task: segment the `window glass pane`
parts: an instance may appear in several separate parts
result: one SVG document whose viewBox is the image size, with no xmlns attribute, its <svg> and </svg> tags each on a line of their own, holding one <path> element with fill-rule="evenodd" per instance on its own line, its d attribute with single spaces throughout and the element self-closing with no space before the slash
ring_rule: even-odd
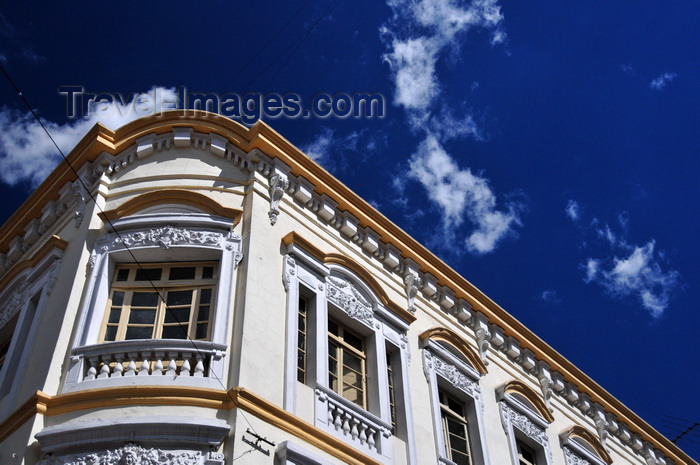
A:
<svg viewBox="0 0 700 465">
<path fill-rule="evenodd" d="M 119 308 L 115 308 L 117 309 L 112 309 L 109 314 L 108 324 L 109 323 L 119 324 L 121 313 L 121 309 Z"/>
<path fill-rule="evenodd" d="M 202 304 L 206 304 L 211 302 L 211 299 L 212 289 L 208 288 L 204 289 L 202 289 L 200 293 L 200 303 Z"/>
<path fill-rule="evenodd" d="M 214 267 L 208 266 L 203 268 L 202 279 L 213 279 Z"/>
<path fill-rule="evenodd" d="M 140 268 L 136 270 L 135 281 L 156 281 L 161 280 L 162 268 Z"/>
<path fill-rule="evenodd" d="M 360 358 L 347 351 L 343 355 L 343 362 L 346 368 L 355 371 L 353 372 L 361 373 L 363 365 L 363 360 Z"/>
<path fill-rule="evenodd" d="M 187 267 L 171 267 L 170 271 L 169 280 L 193 280 L 195 277 L 196 267 L 192 266 Z"/>
<path fill-rule="evenodd" d="M 125 336 L 125 340 L 140 339 L 152 339 L 152 327 L 134 327 L 132 326 L 127 328 L 126 334 Z"/>
<path fill-rule="evenodd" d="M 132 297 L 131 306 L 134 307 L 156 307 L 158 303 L 159 297 L 158 293 L 154 292 L 134 292 Z"/>
<path fill-rule="evenodd" d="M 363 349 L 363 339 L 354 334 L 347 330 L 344 330 L 344 341 L 354 348 L 360 351 L 364 350 Z"/>
<path fill-rule="evenodd" d="M 183 324 L 186 328 L 189 322 L 190 310 L 189 308 L 170 308 L 165 311 L 164 323 L 178 323 Z"/>
<path fill-rule="evenodd" d="M 338 324 L 331 320 L 329 320 L 328 323 L 328 329 L 330 333 L 337 336 L 339 333 L 338 334 L 339 329 Z"/>
<path fill-rule="evenodd" d="M 197 324 L 196 334 L 195 338 L 198 339 L 206 339 L 208 336 L 208 323 L 201 323 Z"/>
<path fill-rule="evenodd" d="M 123 305 L 124 296 L 124 292 L 119 291 L 115 291 L 113 292 L 112 301 L 112 306 L 118 307 Z"/>
<path fill-rule="evenodd" d="M 104 339 L 106 341 L 115 341 L 117 332 L 118 326 L 107 326 Z"/>
<path fill-rule="evenodd" d="M 122 281 L 127 281 L 128 279 L 129 271 L 131 270 L 127 269 L 119 269 L 117 273 L 117 278 L 116 280 L 121 282 Z"/>
<path fill-rule="evenodd" d="M 360 405 L 364 405 L 362 391 L 351 387 L 345 386 L 342 394 L 344 398 L 356 404 Z"/>
<path fill-rule="evenodd" d="M 189 305 L 191 304 L 193 291 L 191 290 L 184 290 L 180 291 L 172 291 L 168 292 L 167 297 L 167 306 Z"/>
<path fill-rule="evenodd" d="M 133 309 L 132 307 L 129 317 L 129 324 L 154 324 L 155 320 L 156 313 L 154 309 Z"/>
<path fill-rule="evenodd" d="M 200 306 L 197 318 L 198 321 L 207 321 L 209 318 L 209 306 Z"/>
<path fill-rule="evenodd" d="M 187 339 L 187 331 L 186 333 L 187 326 L 181 327 L 178 325 L 173 325 L 171 326 L 164 326 L 163 328 L 161 337 L 164 339 Z"/>
</svg>

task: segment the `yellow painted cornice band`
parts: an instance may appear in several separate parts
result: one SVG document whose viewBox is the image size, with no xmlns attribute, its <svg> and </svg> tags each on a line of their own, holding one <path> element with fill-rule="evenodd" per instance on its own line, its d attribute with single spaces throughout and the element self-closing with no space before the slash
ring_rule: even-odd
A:
<svg viewBox="0 0 700 465">
<path fill-rule="evenodd" d="M 378 461 L 356 449 L 351 445 L 337 438 L 242 387 L 233 388 L 228 391 L 204 388 L 172 386 L 128 386 L 89 390 L 51 396 L 42 392 L 38 391 L 0 425 L 0 442 L 37 414 L 55 415 L 90 409 L 130 406 L 157 405 L 205 407 L 220 410 L 228 410 L 240 408 L 254 415 L 263 421 L 289 433 L 348 464 L 359 465 L 382 465 Z"/>
</svg>

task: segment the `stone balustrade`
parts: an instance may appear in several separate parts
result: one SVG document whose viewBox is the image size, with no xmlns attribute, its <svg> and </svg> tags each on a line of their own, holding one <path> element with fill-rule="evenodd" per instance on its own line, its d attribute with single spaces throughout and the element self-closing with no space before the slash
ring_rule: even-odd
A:
<svg viewBox="0 0 700 465">
<path fill-rule="evenodd" d="M 161 340 L 135 340 L 106 343 L 73 348 L 70 367 L 63 391 L 68 391 L 98 387 L 95 383 L 112 386 L 142 384 L 165 384 L 212 385 L 221 389 L 220 381 L 223 377 L 223 362 L 226 346 L 206 341 L 174 340 L 159 339 Z"/>
<path fill-rule="evenodd" d="M 316 398 L 317 418 L 324 425 L 326 430 L 357 447 L 362 448 L 380 456 L 390 454 L 388 441 L 391 436 L 391 425 L 327 388 L 320 386 L 316 388 Z"/>
</svg>

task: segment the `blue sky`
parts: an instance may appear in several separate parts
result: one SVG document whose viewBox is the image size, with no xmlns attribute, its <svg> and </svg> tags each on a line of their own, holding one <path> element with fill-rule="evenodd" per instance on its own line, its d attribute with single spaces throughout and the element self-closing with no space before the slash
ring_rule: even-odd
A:
<svg viewBox="0 0 700 465">
<path fill-rule="evenodd" d="M 387 99 L 384 118 L 265 118 L 268 123 L 438 255 L 660 431 L 673 438 L 685 423 L 663 415 L 700 422 L 700 403 L 695 398 L 700 358 L 698 302 L 699 165 L 699 12 L 693 2 L 548 1 L 440 0 L 369 2 L 327 0 L 315 2 L 217 2 L 196 5 L 167 2 L 135 3 L 118 8 L 101 2 L 82 3 L 71 9 L 57 3 L 20 4 L 0 9 L 0 60 L 67 151 L 98 118 L 68 119 L 59 86 L 82 86 L 88 91 L 127 94 L 184 86 L 191 91 L 223 93 L 269 92 L 298 94 L 306 101 L 319 92 L 379 92 Z M 59 160 L 7 82 L 0 83 L 0 218 L 6 219 Z M 678 443 L 700 460 L 700 437 Z M 104 123 L 114 128 L 134 117 L 112 112 Z"/>
</svg>

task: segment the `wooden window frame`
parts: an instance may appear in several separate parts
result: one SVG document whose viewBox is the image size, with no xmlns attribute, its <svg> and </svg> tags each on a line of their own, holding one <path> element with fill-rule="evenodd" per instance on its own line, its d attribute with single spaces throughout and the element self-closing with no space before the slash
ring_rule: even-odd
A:
<svg viewBox="0 0 700 465">
<path fill-rule="evenodd" d="M 443 436 L 445 444 L 445 453 L 447 458 L 456 463 L 460 463 L 455 461 L 455 454 L 466 456 L 469 465 L 473 465 L 469 426 L 467 415 L 466 405 L 458 398 L 452 395 L 443 389 L 438 389 L 438 397 L 440 405 L 440 413 Z M 464 440 L 466 444 L 466 450 L 462 450 L 456 447 L 451 439 L 451 432 L 449 428 L 448 418 L 463 426 Z M 449 400 L 461 406 L 461 413 L 452 409 L 449 405 Z"/>
<path fill-rule="evenodd" d="M 328 370 L 329 380 L 328 387 L 342 397 L 366 410 L 367 408 L 367 344 L 365 336 L 349 328 L 333 318 L 329 318 L 328 322 L 329 326 L 328 333 Z M 346 366 L 344 362 L 345 353 L 349 353 L 360 360 L 361 392 L 361 397 L 360 402 L 350 399 L 343 394 L 345 381 L 343 381 Z M 332 343 L 337 349 L 336 372 L 331 371 L 331 360 L 330 347 Z M 345 341 L 346 333 L 361 341 L 362 350 L 360 350 L 354 347 Z M 338 335 L 333 334 L 330 329 L 331 324 L 337 325 L 338 329 Z M 336 380 L 334 389 L 332 380 L 334 376 Z M 357 371 L 347 366 L 348 370 L 355 372 Z"/>
<path fill-rule="evenodd" d="M 117 264 L 114 270 L 112 282 L 110 284 L 109 296 L 102 325 L 100 331 L 99 343 L 131 340 L 126 338 L 128 328 L 145 327 L 151 326 L 153 329 L 149 338 L 137 338 L 141 339 L 162 339 L 163 329 L 167 327 L 187 326 L 187 336 L 176 339 L 210 340 L 215 308 L 215 300 L 218 278 L 218 261 L 207 261 L 205 262 L 166 262 L 142 264 Z M 155 315 L 152 324 L 142 324 L 130 322 L 133 295 L 141 291 L 158 292 L 156 305 L 142 307 L 155 309 Z M 166 314 L 173 310 L 166 305 L 168 293 L 175 291 L 193 291 L 193 297 L 190 302 L 189 321 L 166 322 Z M 169 279 L 169 273 L 172 268 L 184 268 L 195 267 L 195 277 L 191 279 Z M 150 270 L 161 268 L 161 279 L 153 280 L 144 279 L 136 281 L 136 274 L 144 270 Z M 115 292 L 124 293 L 121 305 L 112 306 Z M 199 320 L 200 307 L 208 305 L 209 311 L 206 320 Z M 202 337 L 197 338 L 197 327 L 206 323 L 206 334 Z M 201 303 L 202 290 L 210 290 L 209 303 Z M 213 268 L 211 278 L 203 278 L 204 268 Z M 116 327 L 116 332 L 108 338 L 107 329 Z M 126 280 L 120 280 L 120 273 L 127 270 Z M 116 322 L 110 317 L 119 311 Z"/>
</svg>

